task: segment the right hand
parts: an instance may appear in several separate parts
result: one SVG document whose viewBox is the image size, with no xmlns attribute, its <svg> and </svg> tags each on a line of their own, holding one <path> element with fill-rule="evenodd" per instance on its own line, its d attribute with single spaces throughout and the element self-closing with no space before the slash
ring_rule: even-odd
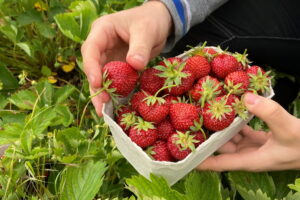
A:
<svg viewBox="0 0 300 200">
<path fill-rule="evenodd" d="M 90 91 L 92 95 L 101 88 L 102 82 L 102 78 L 101 69 L 107 62 L 115 60 L 121 61 L 125 61 L 137 70 L 141 70 L 146 66 L 150 59 L 158 55 L 161 51 L 165 44 L 172 27 L 172 21 L 170 13 L 163 3 L 156 1 L 150 1 L 140 6 L 101 17 L 94 21 L 90 32 L 81 49 L 83 60 L 84 70 L 90 85 Z M 103 103 L 108 101 L 109 97 L 107 93 L 104 92 L 92 98 L 92 101 L 98 115 L 102 117 L 102 109 Z"/>
</svg>

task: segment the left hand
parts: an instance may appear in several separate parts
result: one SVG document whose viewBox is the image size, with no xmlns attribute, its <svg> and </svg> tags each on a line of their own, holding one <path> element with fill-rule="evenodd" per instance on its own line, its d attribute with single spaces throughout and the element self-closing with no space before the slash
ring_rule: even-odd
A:
<svg viewBox="0 0 300 200">
<path fill-rule="evenodd" d="M 300 169 L 300 120 L 291 115 L 278 104 L 272 100 L 253 94 L 247 94 L 245 97 L 245 103 L 249 111 L 250 112 L 266 122 L 271 132 L 256 131 L 246 125 L 241 131 L 222 147 L 218 151 L 219 155 L 209 157 L 196 168 L 199 170 L 227 171 L 239 170 L 250 171 L 263 171 L 295 169 Z"/>
</svg>

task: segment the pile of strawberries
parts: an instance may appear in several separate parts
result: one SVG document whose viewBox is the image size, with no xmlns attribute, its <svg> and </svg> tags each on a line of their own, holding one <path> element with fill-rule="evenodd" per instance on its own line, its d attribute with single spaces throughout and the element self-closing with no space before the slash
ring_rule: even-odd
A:
<svg viewBox="0 0 300 200">
<path fill-rule="evenodd" d="M 182 160 L 193 151 L 213 133 L 224 129 L 230 125 L 237 115 L 245 119 L 249 115 L 243 103 L 243 95 L 247 92 L 252 92 L 258 94 L 263 94 L 268 91 L 270 83 L 270 72 L 265 72 L 260 66 L 250 66 L 246 54 L 232 53 L 221 49 L 202 46 L 194 48 L 187 52 L 185 58 L 175 57 L 167 58 L 139 73 L 125 62 L 115 61 L 108 63 L 103 67 L 104 81 L 103 87 L 111 96 L 114 102 L 117 97 L 126 97 L 134 92 L 125 105 L 117 106 L 115 113 L 117 123 L 131 139 L 135 143 L 148 153 L 154 160 L 163 161 L 175 161 Z"/>
</svg>

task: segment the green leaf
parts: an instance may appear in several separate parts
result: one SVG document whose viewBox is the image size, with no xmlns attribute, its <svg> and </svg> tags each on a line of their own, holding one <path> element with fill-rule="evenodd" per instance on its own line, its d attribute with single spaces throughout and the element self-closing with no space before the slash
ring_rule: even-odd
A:
<svg viewBox="0 0 300 200">
<path fill-rule="evenodd" d="M 188 200 L 209 199 L 218 200 L 222 200 L 221 189 L 221 184 L 220 179 L 217 173 L 213 172 L 191 172 L 186 179 L 185 184 L 187 198 Z"/>
<path fill-rule="evenodd" d="M 27 43 L 25 42 L 20 42 L 15 44 L 24 51 L 28 56 L 33 57 L 32 50 L 31 46 Z"/>
<path fill-rule="evenodd" d="M 55 107 L 55 111 L 57 115 L 55 119 L 53 121 L 51 125 L 54 126 L 62 124 L 63 126 L 67 127 L 73 122 L 74 118 L 74 117 L 69 108 L 70 107 L 68 107 L 64 105 L 59 105 Z"/>
<path fill-rule="evenodd" d="M 167 182 L 164 178 L 156 176 L 152 174 L 150 176 L 151 181 L 140 175 L 138 176 L 134 176 L 131 178 L 126 180 L 127 186 L 128 184 L 128 189 L 134 193 L 138 198 L 138 199 L 153 198 L 159 198 L 167 200 L 183 200 L 187 199 L 184 195 L 180 193 L 175 190 L 171 189 Z"/>
<path fill-rule="evenodd" d="M 76 127 L 73 127 L 65 129 L 58 131 L 58 132 L 56 136 L 56 141 L 62 143 L 60 144 L 66 148 L 64 149 L 66 154 L 69 153 L 74 153 L 74 149 L 75 149 L 80 145 L 81 141 L 85 139 L 85 138 L 82 134 L 81 136 L 80 130 Z"/>
<path fill-rule="evenodd" d="M 28 116 L 27 115 L 26 122 L 26 129 L 27 131 L 31 131 L 33 134 L 33 135 L 41 138 L 44 136 L 43 132 L 46 131 L 49 126 L 52 126 L 52 121 L 57 115 L 54 108 L 45 107 L 45 108 L 40 109 L 36 109 L 35 112 Z"/>
<path fill-rule="evenodd" d="M 92 200 L 95 196 L 99 190 L 103 182 L 103 176 L 106 169 L 106 164 L 102 161 L 95 162 L 89 161 L 88 163 L 74 167 L 67 167 L 65 171 L 62 176 L 62 179 L 60 185 L 60 199 L 63 200 Z"/>
<path fill-rule="evenodd" d="M 33 9 L 32 9 L 25 11 L 25 12 L 18 15 L 16 19 L 19 26 L 23 26 L 34 23 L 35 22 L 43 22 L 43 18 L 42 17 L 41 12 L 39 12 Z"/>
<path fill-rule="evenodd" d="M 300 192 L 300 178 L 299 178 L 295 180 L 295 184 L 289 184 L 288 186 L 289 188 L 294 190 L 298 192 Z"/>
<path fill-rule="evenodd" d="M 18 107 L 18 108 L 28 110 L 32 110 L 34 106 L 35 102 L 37 98 L 37 95 L 33 92 L 29 90 L 22 90 L 18 92 L 13 94 L 9 99 L 10 102 Z"/>
<path fill-rule="evenodd" d="M 64 102 L 76 89 L 74 86 L 70 85 L 66 85 L 60 88 L 55 91 L 54 98 L 55 104 L 59 104 Z"/>
<path fill-rule="evenodd" d="M 262 192 L 261 189 L 259 189 L 255 192 L 251 190 L 247 191 L 245 188 L 239 187 L 239 192 L 243 198 L 245 200 L 274 200 L 270 198 L 267 194 Z"/>
<path fill-rule="evenodd" d="M 36 147 L 32 149 L 30 153 L 30 155 L 26 156 L 24 156 L 24 159 L 32 160 L 45 156 L 49 155 L 50 153 L 48 148 L 38 147 Z"/>
<path fill-rule="evenodd" d="M 271 176 L 269 176 L 267 172 L 261 173 L 241 172 L 230 172 L 228 174 L 230 182 L 231 182 L 245 200 L 250 199 L 247 197 L 254 195 L 259 195 L 257 196 L 263 198 L 263 196 L 268 197 L 273 199 L 275 195 L 275 185 Z"/>
<path fill-rule="evenodd" d="M 300 198 L 300 193 L 299 192 L 293 193 L 291 190 L 286 197 L 281 200 L 299 200 Z"/>
<path fill-rule="evenodd" d="M 36 23 L 36 25 L 37 29 L 42 36 L 48 39 L 53 39 L 51 38 L 55 37 L 56 33 L 55 29 L 51 28 L 49 24 L 42 22 L 38 23 Z"/>
<path fill-rule="evenodd" d="M 9 69 L 2 63 L 0 63 L 0 80 L 3 84 L 3 89 L 7 90 L 16 89 L 18 88 L 18 81 L 13 75 Z"/>
<path fill-rule="evenodd" d="M 14 43 L 17 43 L 18 37 L 18 31 L 17 27 L 13 24 L 7 24 L 9 25 L 0 26 L 0 32 L 1 32 L 10 40 Z"/>
<path fill-rule="evenodd" d="M 278 199 L 281 199 L 287 195 L 290 191 L 288 184 L 292 183 L 295 179 L 300 177 L 300 172 L 291 170 L 292 171 L 283 171 L 269 172 L 269 173 L 272 177 L 274 181 L 275 184 L 276 182 L 276 193 L 275 197 Z"/>
<path fill-rule="evenodd" d="M 0 109 L 4 109 L 8 103 L 9 102 L 6 96 L 0 93 Z"/>
<path fill-rule="evenodd" d="M 16 123 L 13 123 L 9 124 L 5 124 L 0 131 L 0 145 L 13 143 L 14 142 L 20 139 L 20 134 L 22 133 L 23 129 L 23 125 Z"/>
<path fill-rule="evenodd" d="M 96 9 L 94 5 L 91 1 L 73 1 L 69 8 L 71 12 L 59 14 L 54 17 L 55 20 L 59 28 L 63 34 L 71 39 L 76 42 L 82 43 L 86 38 L 89 32 L 91 24 L 97 17 L 97 13 Z"/>
<path fill-rule="evenodd" d="M 0 111 L 0 117 L 2 120 L 4 124 L 11 123 L 15 123 L 24 124 L 24 122 L 26 115 L 23 113 L 16 113 L 12 111 Z"/>
<path fill-rule="evenodd" d="M 36 88 L 37 92 L 40 97 L 40 107 L 49 106 L 51 106 L 52 105 L 54 89 L 52 85 L 46 80 L 44 81 L 38 82 L 38 83 L 35 88 Z"/>
<path fill-rule="evenodd" d="M 41 72 L 44 76 L 50 76 L 52 72 L 50 68 L 44 65 L 43 67 L 42 65 Z"/>
<path fill-rule="evenodd" d="M 21 145 L 23 149 L 26 154 L 30 154 L 32 148 L 33 134 L 32 130 L 23 130 L 23 132 L 21 132 L 20 139 Z"/>
</svg>

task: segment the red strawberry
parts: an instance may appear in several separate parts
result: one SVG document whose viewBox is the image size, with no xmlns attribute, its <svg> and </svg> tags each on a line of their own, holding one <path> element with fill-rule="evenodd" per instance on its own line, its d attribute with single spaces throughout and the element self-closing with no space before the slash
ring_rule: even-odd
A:
<svg viewBox="0 0 300 200">
<path fill-rule="evenodd" d="M 239 66 L 238 62 L 234 56 L 227 54 L 221 54 L 216 56 L 215 56 L 212 61 L 211 64 L 213 74 L 218 78 L 223 79 L 230 73 L 236 71 L 238 71 L 237 70 Z"/>
<path fill-rule="evenodd" d="M 158 124 L 163 120 L 164 120 L 169 113 L 169 106 L 167 105 L 165 100 L 161 97 L 157 97 L 149 95 L 139 104 L 138 109 L 138 110 L 140 114 L 143 118 L 144 120 Z"/>
<path fill-rule="evenodd" d="M 255 65 L 251 66 L 250 68 L 248 68 L 246 72 L 249 74 L 257 75 L 259 71 L 260 70 L 262 74 L 265 74 L 265 72 L 260 66 Z"/>
<path fill-rule="evenodd" d="M 198 82 L 194 85 L 192 90 L 190 90 L 191 97 L 196 101 L 202 100 L 201 101 L 201 105 L 199 106 L 203 107 L 205 102 L 214 98 L 217 96 L 221 95 L 223 90 L 223 86 L 221 84 L 217 79 L 210 76 L 206 76 L 198 80 Z"/>
<path fill-rule="evenodd" d="M 208 61 L 204 56 L 197 55 L 195 56 L 190 57 L 186 60 L 186 64 L 184 69 L 191 72 L 195 77 L 196 81 L 197 80 L 202 77 L 206 76 L 210 73 L 211 67 Z"/>
<path fill-rule="evenodd" d="M 195 147 L 197 147 L 207 139 L 207 135 L 206 134 L 199 131 L 195 132 L 193 132 L 190 134 L 195 136 L 194 139 L 198 141 L 200 141 L 193 144 L 195 144 Z"/>
<path fill-rule="evenodd" d="M 270 82 L 272 78 L 270 75 L 271 72 L 270 71 L 266 72 L 260 67 L 255 65 L 247 69 L 247 74 L 249 75 L 250 79 L 249 90 L 252 91 L 263 94 L 269 91 L 269 88 Z"/>
<path fill-rule="evenodd" d="M 169 151 L 167 145 L 167 143 L 163 141 L 159 140 L 158 140 L 152 146 L 147 149 L 147 153 L 155 160 L 160 161 L 172 161 L 174 160 Z"/>
<path fill-rule="evenodd" d="M 231 105 L 237 101 L 238 99 L 239 101 L 239 97 L 233 94 L 230 94 L 227 98 L 227 102 L 230 106 Z"/>
<path fill-rule="evenodd" d="M 164 79 L 158 76 L 158 74 L 161 72 L 153 68 L 147 68 L 142 74 L 140 78 L 140 89 L 148 92 L 154 95 L 159 89 L 163 87 L 164 83 Z"/>
<path fill-rule="evenodd" d="M 175 103 L 170 106 L 170 111 L 169 115 L 170 115 L 171 122 L 173 126 L 176 130 L 184 131 L 189 130 L 189 128 L 193 126 L 195 121 L 199 119 L 197 108 L 196 106 L 191 104 L 185 103 Z"/>
<path fill-rule="evenodd" d="M 205 49 L 204 47 L 204 52 L 209 53 L 207 54 L 214 55 L 218 53 L 218 52 L 212 48 L 206 47 Z"/>
<path fill-rule="evenodd" d="M 202 141 L 194 139 L 196 138 L 196 135 L 197 134 L 192 134 L 188 131 L 184 133 L 179 131 L 177 131 L 170 136 L 167 143 L 168 147 L 169 150 L 172 156 L 178 160 L 182 160 L 187 157 L 190 153 L 196 149 L 196 148 Z M 200 138 L 198 135 L 197 137 Z"/>
<path fill-rule="evenodd" d="M 238 66 L 237 71 L 244 71 L 244 67 L 242 63 L 239 63 Z"/>
<path fill-rule="evenodd" d="M 237 60 L 239 64 L 237 72 L 238 71 L 243 71 L 247 69 L 248 67 L 248 65 L 250 62 L 247 57 L 248 56 L 247 51 L 247 49 L 246 49 L 243 54 L 241 54 L 237 52 L 236 51 L 233 55 Z"/>
<path fill-rule="evenodd" d="M 139 105 L 142 101 L 144 99 L 147 97 L 147 93 L 143 91 L 138 91 L 140 92 L 136 92 L 132 97 L 130 101 L 130 103 L 132 107 L 133 110 L 138 112 L 138 107 Z"/>
<path fill-rule="evenodd" d="M 175 130 L 170 122 L 168 118 L 167 118 L 161 122 L 161 123 L 157 125 L 158 138 L 162 140 L 165 140 L 165 142 L 168 138 Z"/>
<path fill-rule="evenodd" d="M 138 74 L 136 70 L 135 70 L 127 63 L 119 61 L 112 61 L 108 63 L 103 67 L 103 72 L 104 78 L 103 87 L 111 96 L 115 96 L 111 94 L 119 95 L 121 97 L 125 97 L 129 95 L 133 90 L 135 87 L 137 83 L 138 78 Z"/>
<path fill-rule="evenodd" d="M 248 90 L 249 82 L 249 77 L 246 72 L 242 71 L 236 71 L 228 74 L 225 79 L 225 87 L 229 93 L 237 95 L 242 95 L 246 91 Z"/>
<path fill-rule="evenodd" d="M 229 102 L 227 101 L 226 96 L 220 96 L 215 99 L 210 101 L 206 103 L 202 111 L 203 120 L 203 124 L 205 128 L 211 131 L 218 131 L 223 129 L 229 126 L 233 121 L 235 117 L 235 112 Z"/>
<path fill-rule="evenodd" d="M 157 131 L 155 127 L 154 127 L 152 123 L 142 120 L 144 119 L 139 118 L 137 123 L 131 128 L 129 132 L 129 136 L 133 142 L 134 142 L 139 146 L 142 148 L 148 147 L 149 146 L 153 144 L 157 139 Z"/>
<path fill-rule="evenodd" d="M 178 97 L 172 96 L 173 95 L 168 95 L 163 98 L 166 100 L 167 105 L 169 105 L 169 106 L 174 103 L 177 103 L 179 101 Z"/>
</svg>

